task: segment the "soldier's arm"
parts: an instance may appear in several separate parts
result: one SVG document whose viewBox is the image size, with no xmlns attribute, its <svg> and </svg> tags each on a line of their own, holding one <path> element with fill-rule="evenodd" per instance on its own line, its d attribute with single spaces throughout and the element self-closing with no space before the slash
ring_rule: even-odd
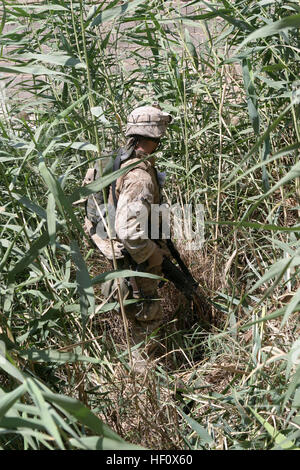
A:
<svg viewBox="0 0 300 470">
<path fill-rule="evenodd" d="M 140 264 L 149 259 L 157 249 L 157 245 L 148 237 L 148 217 L 151 205 L 154 200 L 154 187 L 150 175 L 143 169 L 136 168 L 130 171 L 124 178 L 118 201 L 116 213 L 115 227 L 117 236 L 136 263 Z"/>
</svg>

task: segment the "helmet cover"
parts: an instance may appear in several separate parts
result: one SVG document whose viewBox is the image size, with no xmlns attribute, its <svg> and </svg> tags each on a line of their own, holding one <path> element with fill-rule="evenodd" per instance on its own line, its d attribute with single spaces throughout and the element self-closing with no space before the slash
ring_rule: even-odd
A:
<svg viewBox="0 0 300 470">
<path fill-rule="evenodd" d="M 166 112 L 162 111 L 159 107 L 153 106 L 143 106 L 135 109 L 129 114 L 127 121 L 127 125 L 125 134 L 127 138 L 128 137 L 134 135 L 138 135 L 146 137 L 155 138 L 161 138 L 165 133 L 168 125 L 172 120 L 171 115 Z"/>
</svg>

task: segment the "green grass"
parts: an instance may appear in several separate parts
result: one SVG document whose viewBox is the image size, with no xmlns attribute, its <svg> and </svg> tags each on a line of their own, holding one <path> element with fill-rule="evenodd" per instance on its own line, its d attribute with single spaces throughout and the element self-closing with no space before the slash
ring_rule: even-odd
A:
<svg viewBox="0 0 300 470">
<path fill-rule="evenodd" d="M 212 3 L 190 2 L 190 11 L 186 14 L 186 3 L 136 0 L 120 5 L 117 1 L 97 3 L 59 0 L 27 6 L 3 0 L 0 31 L 0 77 L 7 96 L 1 107 L 0 174 L 1 180 L 0 225 L 0 339 L 7 347 L 7 359 L 0 374 L 0 446 L 4 449 L 108 449 L 135 446 L 156 449 L 299 449 L 299 303 L 300 126 L 299 121 L 299 2 L 220 1 Z M 103 158 L 123 143 L 126 117 L 135 106 L 158 101 L 174 118 L 157 159 L 159 168 L 169 173 L 165 196 L 171 202 L 203 203 L 205 211 L 205 242 L 201 251 L 183 254 L 213 308 L 214 321 L 211 332 L 204 332 L 189 307 L 170 285 L 163 288 L 167 325 L 163 328 L 165 357 L 142 378 L 131 373 L 126 340 L 126 325 L 110 311 L 101 295 L 98 275 L 111 270 L 87 240 L 83 230 L 83 210 L 71 203 L 90 192 L 100 190 L 118 175 L 110 175 L 88 189 L 80 187 L 87 168 L 99 157 Z M 182 306 L 176 318 L 172 317 L 178 305 Z"/>
</svg>

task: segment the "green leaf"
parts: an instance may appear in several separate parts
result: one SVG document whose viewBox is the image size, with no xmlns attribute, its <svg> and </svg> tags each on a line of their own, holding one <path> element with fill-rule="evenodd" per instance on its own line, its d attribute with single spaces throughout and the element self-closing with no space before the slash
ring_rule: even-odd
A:
<svg viewBox="0 0 300 470">
<path fill-rule="evenodd" d="M 0 27 L 0 36 L 4 28 L 6 20 L 6 8 L 4 0 L 2 0 L 2 17 Z"/>
<path fill-rule="evenodd" d="M 114 300 L 114 302 L 105 303 L 100 309 L 96 308 L 95 314 L 104 313 L 113 310 L 117 310 L 120 306 L 118 302 Z M 74 312 L 79 313 L 80 311 L 80 304 L 71 304 L 73 305 L 68 305 L 63 308 L 66 313 L 70 312 Z M 123 303 L 126 307 L 126 305 L 130 305 L 135 303 L 140 302 L 140 299 L 130 299 L 128 300 L 124 300 Z"/>
<path fill-rule="evenodd" d="M 184 33 L 184 37 L 186 46 L 189 53 L 193 61 L 195 68 L 198 69 L 199 63 L 197 52 L 194 44 L 187 28 L 185 28 Z"/>
<path fill-rule="evenodd" d="M 49 236 L 47 232 L 45 232 L 35 241 L 34 241 L 29 250 L 23 258 L 15 265 L 13 269 L 9 271 L 8 276 L 8 280 L 10 284 L 15 279 L 16 275 L 26 269 L 37 257 L 45 248 L 49 242 Z"/>
<path fill-rule="evenodd" d="M 12 56 L 13 58 L 20 59 L 35 59 L 35 60 L 61 66 L 65 66 L 74 67 L 78 69 L 86 68 L 86 65 L 79 60 L 78 58 L 63 54 L 47 54 L 27 53 L 23 53 L 25 54 L 20 54 Z"/>
<path fill-rule="evenodd" d="M 185 171 L 185 168 L 184 167 L 179 165 L 172 162 L 163 161 L 162 160 L 161 165 L 168 168 L 177 169 L 183 171 Z"/>
<path fill-rule="evenodd" d="M 78 246 L 75 241 L 71 241 L 71 254 L 74 261 L 76 265 L 76 277 L 78 288 L 80 295 L 81 315 L 82 319 L 83 331 L 85 331 L 86 322 L 87 322 L 89 313 L 93 313 L 95 308 L 95 303 L 94 292 L 91 280 L 85 263 Z"/>
<path fill-rule="evenodd" d="M 68 214 L 71 220 L 74 225 L 79 231 L 79 232 L 83 232 L 83 228 L 79 223 L 74 213 L 72 205 L 69 200 L 69 198 L 65 195 L 59 182 L 52 173 L 50 169 L 48 169 L 42 156 L 41 155 L 39 162 L 39 170 L 48 188 L 52 193 L 55 199 L 58 208 L 63 216 L 64 218 Z"/>
<path fill-rule="evenodd" d="M 57 427 L 49 410 L 49 406 L 47 402 L 46 402 L 40 389 L 37 385 L 33 379 L 27 378 L 26 383 L 27 389 L 39 410 L 42 422 L 45 427 L 50 435 L 54 438 L 58 445 L 61 450 L 65 448 L 61 437 Z"/>
<path fill-rule="evenodd" d="M 49 126 L 48 131 L 49 132 L 52 127 L 53 127 L 59 123 L 61 119 L 63 119 L 69 115 L 78 105 L 84 102 L 88 95 L 88 93 L 83 94 L 79 99 L 74 102 L 60 113 L 58 115 L 55 119 L 53 123 Z"/>
<path fill-rule="evenodd" d="M 290 267 L 291 268 L 300 265 L 300 256 L 294 256 L 294 257 L 282 259 L 273 264 L 269 270 L 264 275 L 251 289 L 248 293 L 251 293 L 257 289 L 260 285 L 275 277 L 276 276 L 282 277 L 282 276 L 286 270 Z"/>
<path fill-rule="evenodd" d="M 97 147 L 94 145 L 88 142 L 80 142 L 66 143 L 60 142 L 56 144 L 55 143 L 55 147 L 61 147 L 59 146 L 66 147 L 67 147 L 78 150 L 89 151 L 97 152 Z"/>
<path fill-rule="evenodd" d="M 69 440 L 70 444 L 76 447 L 81 449 L 96 450 L 146 450 L 141 447 L 125 442 L 126 441 L 121 442 L 110 438 L 93 436 L 83 437 L 76 439 L 73 438 Z"/>
<path fill-rule="evenodd" d="M 91 114 L 100 119 L 100 120 L 103 124 L 108 125 L 110 124 L 108 120 L 106 118 L 104 114 L 104 112 L 101 106 L 96 106 L 98 107 L 92 107 L 91 110 Z"/>
<path fill-rule="evenodd" d="M 42 424 L 40 420 L 27 418 L 15 417 L 3 417 L 0 421 L 0 428 L 8 429 L 10 433 L 12 429 L 24 428 L 22 430 L 27 428 L 27 431 L 31 429 L 33 430 L 37 430 L 44 431 L 45 429 L 44 425 Z M 53 440 L 53 438 L 51 435 L 51 439 Z"/>
<path fill-rule="evenodd" d="M 250 60 L 244 59 L 242 62 L 242 67 L 244 84 L 246 92 L 247 101 L 249 117 L 253 127 L 255 134 L 258 135 L 259 133 L 259 117 L 257 103 L 257 96 L 255 91 L 253 75 L 252 66 Z"/>
<path fill-rule="evenodd" d="M 285 311 L 285 308 L 281 308 L 270 314 L 258 319 L 259 320 L 252 321 L 240 327 L 241 330 L 246 330 L 250 328 L 252 326 L 259 323 L 263 322 L 267 322 L 268 320 L 272 320 L 280 317 L 284 315 Z"/>
<path fill-rule="evenodd" d="M 286 371 L 286 378 L 288 379 L 292 370 L 298 365 L 300 364 L 300 338 L 298 338 L 292 345 L 290 350 L 287 356 L 287 362 L 288 360 Z M 299 366 L 297 372 L 296 370 L 295 378 L 290 384 L 287 392 L 285 398 L 284 403 L 286 403 L 288 398 L 289 398 L 295 389 L 295 385 L 299 385 L 300 383 L 300 373 Z M 298 378 L 298 384 L 297 383 L 297 376 Z"/>
<path fill-rule="evenodd" d="M 51 246 L 53 253 L 54 254 L 55 254 L 56 244 L 56 223 L 55 204 L 55 200 L 54 196 L 51 192 L 48 197 L 47 212 L 47 223 L 49 238 L 49 242 Z"/>
<path fill-rule="evenodd" d="M 222 9 L 220 8 L 216 9 L 214 5 L 203 0 L 203 2 L 215 15 L 217 17 L 219 16 L 225 20 L 230 24 L 234 25 L 238 30 L 244 30 L 246 31 L 250 29 L 251 30 L 253 29 L 252 25 L 244 21 L 234 17 L 235 16 L 231 16 L 227 15 L 233 10 L 230 10 L 227 6 L 227 9 Z"/>
<path fill-rule="evenodd" d="M 25 378 L 24 376 L 13 364 L 8 353 L 6 353 L 6 357 L 9 359 L 2 360 L 4 359 L 2 357 L 0 363 L 0 368 L 4 370 L 7 374 L 11 376 L 18 381 L 22 383 L 24 382 Z"/>
<path fill-rule="evenodd" d="M 286 450 L 291 449 L 295 449 L 294 445 L 294 441 L 291 441 L 286 438 L 283 434 L 278 431 L 276 431 L 274 427 L 270 424 L 263 418 L 254 410 L 249 406 L 248 407 L 253 414 L 256 418 L 264 427 L 269 434 L 271 438 L 275 440 L 275 443 L 283 449 Z"/>
<path fill-rule="evenodd" d="M 92 280 L 92 285 L 99 283 L 102 283 L 112 279 L 130 277 L 141 277 L 145 278 L 158 279 L 162 280 L 163 278 L 160 276 L 155 275 L 150 273 L 131 270 L 117 270 L 108 272 L 95 276 Z"/>
<path fill-rule="evenodd" d="M 294 375 L 293 376 L 291 381 L 285 394 L 282 406 L 284 408 L 286 404 L 299 385 L 300 381 L 300 366 L 299 362 L 297 363 L 299 364 Z"/>
<path fill-rule="evenodd" d="M 33 213 L 37 215 L 41 218 L 45 220 L 47 219 L 47 212 L 41 207 L 32 201 L 27 197 L 22 195 L 22 196 L 16 193 L 12 193 L 12 195 L 19 203 L 23 205 L 27 208 Z"/>
<path fill-rule="evenodd" d="M 51 403 L 55 403 L 76 418 L 78 421 L 87 426 L 96 434 L 113 440 L 122 443 L 123 441 L 121 437 L 120 437 L 105 424 L 85 406 L 81 403 L 73 398 L 47 392 L 43 392 L 43 397 Z"/>
<path fill-rule="evenodd" d="M 235 52 L 237 53 L 241 48 L 245 46 L 248 42 L 263 38 L 274 35 L 291 28 L 296 28 L 300 27 L 300 13 L 295 15 L 289 16 L 275 22 L 267 25 L 251 33 L 238 47 Z"/>
<path fill-rule="evenodd" d="M 208 130 L 214 127 L 218 126 L 218 122 L 216 121 L 207 125 L 202 129 L 196 133 L 189 137 L 189 140 L 192 140 L 196 138 L 196 137 L 200 137 L 201 135 L 206 133 L 207 131 Z"/>
<path fill-rule="evenodd" d="M 9 73 L 20 74 L 41 75 L 49 76 L 50 75 L 65 75 L 61 72 L 49 69 L 40 65 L 34 65 L 17 66 L 11 65 L 5 66 L 1 65 L 0 68 L 0 72 Z"/>
<path fill-rule="evenodd" d="M 70 10 L 64 6 L 54 4 L 44 5 L 29 4 L 25 5 L 23 1 L 22 10 L 25 11 L 32 10 L 39 13 L 50 11 L 60 12 L 60 11 L 64 12 L 64 11 L 68 12 Z"/>
<path fill-rule="evenodd" d="M 257 169 L 274 161 L 299 149 L 300 145 L 300 143 L 296 143 L 289 146 L 285 147 L 279 151 L 271 157 L 262 162 L 260 162 L 249 169 L 245 171 L 243 171 L 241 175 L 237 177 L 234 181 L 226 186 L 225 185 L 224 191 L 228 189 L 231 186 L 242 179 L 243 179 L 248 175 L 252 173 Z M 240 170 L 240 167 L 238 167 L 237 170 Z M 268 138 L 267 136 L 264 138 Z M 237 172 L 235 169 L 235 173 Z"/>
<path fill-rule="evenodd" d="M 2 418 L 6 413 L 14 404 L 26 391 L 26 385 L 23 383 L 18 387 L 14 390 L 12 392 L 6 393 L 0 396 L 0 421 Z M 1 357 L 0 359 L 0 365 L 1 363 Z"/>
<path fill-rule="evenodd" d="M 214 444 L 214 441 L 210 435 L 204 427 L 202 426 L 195 420 L 189 416 L 186 415 L 181 409 L 177 408 L 180 413 L 189 425 L 196 433 L 204 444 Z"/>
<path fill-rule="evenodd" d="M 91 23 L 91 27 L 96 26 L 105 22 L 114 20 L 117 18 L 119 18 L 130 11 L 137 8 L 140 4 L 144 3 L 144 0 L 135 0 L 128 2 L 116 7 L 110 8 L 108 8 L 104 10 L 98 15 L 96 17 Z"/>
<path fill-rule="evenodd" d="M 281 327 L 288 321 L 290 314 L 297 310 L 297 307 L 300 311 L 300 287 L 295 294 L 294 294 L 292 299 L 287 306 L 286 309 L 284 316 L 281 323 Z"/>
<path fill-rule="evenodd" d="M 99 364 L 100 360 L 96 358 L 85 356 L 81 354 L 65 352 L 62 352 L 50 349 L 46 350 L 39 350 L 36 348 L 32 348 L 27 350 L 19 350 L 18 355 L 27 359 L 34 362 L 54 363 L 58 363 L 62 364 L 65 363 L 84 362 L 96 364 Z"/>
</svg>

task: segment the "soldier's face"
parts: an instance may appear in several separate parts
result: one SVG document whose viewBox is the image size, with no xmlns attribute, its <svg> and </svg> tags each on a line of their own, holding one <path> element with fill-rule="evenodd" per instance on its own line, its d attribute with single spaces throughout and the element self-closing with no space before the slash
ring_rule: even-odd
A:
<svg viewBox="0 0 300 470">
<path fill-rule="evenodd" d="M 160 142 L 150 141 L 152 145 L 152 149 L 150 153 L 149 151 L 150 154 L 155 152 L 158 148 L 160 144 Z"/>
<path fill-rule="evenodd" d="M 150 154 L 154 153 L 157 149 L 160 143 L 159 141 L 156 141 L 148 139 L 143 139 L 139 141 L 137 145 L 136 150 L 141 150 L 146 153 L 149 154 Z"/>
</svg>

